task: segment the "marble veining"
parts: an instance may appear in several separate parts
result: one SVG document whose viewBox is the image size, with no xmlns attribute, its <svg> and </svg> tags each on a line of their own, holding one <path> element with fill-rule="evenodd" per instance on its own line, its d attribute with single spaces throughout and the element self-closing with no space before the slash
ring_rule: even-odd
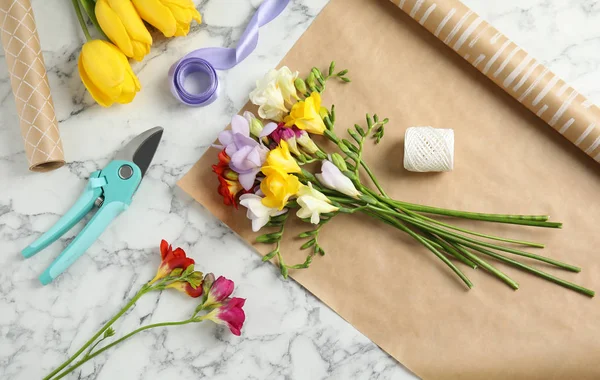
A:
<svg viewBox="0 0 600 380">
<path fill-rule="evenodd" d="M 153 330 L 142 334 L 82 367 L 71 378 L 101 379 L 409 379 L 415 376 L 293 281 L 282 281 L 273 266 L 263 264 L 244 242 L 176 187 L 175 182 L 191 167 L 246 100 L 254 82 L 281 59 L 326 4 L 328 0 L 292 0 L 291 5 L 279 18 L 261 30 L 259 47 L 246 61 L 229 71 L 220 73 L 220 97 L 207 108 L 188 108 L 179 104 L 169 93 L 165 75 L 170 65 L 185 53 L 203 46 L 234 46 L 260 0 L 196 0 L 205 22 L 192 28 L 189 37 L 167 40 L 154 33 L 156 41 L 148 58 L 133 66 L 144 88 L 132 104 L 104 109 L 94 104 L 78 78 L 76 62 L 83 39 L 68 1 L 32 0 L 68 163 L 62 169 L 46 174 L 28 173 L 5 62 L 0 58 L 0 282 L 0 379 L 38 379 L 71 354 L 151 276 L 159 263 L 158 244 L 162 237 L 184 247 L 201 268 L 236 280 L 237 295 L 247 298 L 247 323 L 240 339 L 213 325 Z M 135 135 L 156 124 L 165 127 L 164 139 L 130 209 L 122 215 L 69 271 L 45 288 L 37 283 L 37 277 L 82 227 L 77 227 L 58 242 L 25 262 L 18 252 L 51 226 L 71 205 L 81 191 L 90 172 L 102 168 L 122 144 Z M 509 0 L 498 2 L 468 0 L 464 2 L 593 101 L 600 101 L 600 0 Z M 116 327 L 118 335 L 129 331 L 141 324 L 185 318 L 194 305 L 188 299 L 172 294 L 146 296 Z M 342 64 L 344 57 L 331 57 Z"/>
</svg>

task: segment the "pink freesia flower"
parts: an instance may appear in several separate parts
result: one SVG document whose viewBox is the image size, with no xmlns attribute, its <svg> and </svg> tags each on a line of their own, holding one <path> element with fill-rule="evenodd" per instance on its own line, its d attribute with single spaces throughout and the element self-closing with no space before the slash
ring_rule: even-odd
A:
<svg viewBox="0 0 600 380">
<path fill-rule="evenodd" d="M 234 282 L 220 275 L 214 282 L 210 288 L 207 293 L 207 297 L 204 303 L 205 308 L 219 303 L 226 299 L 233 293 L 234 287 Z"/>
<path fill-rule="evenodd" d="M 276 144 L 279 145 L 280 141 L 283 140 L 287 142 L 290 151 L 295 155 L 300 156 L 301 154 L 298 148 L 296 140 L 299 135 L 300 130 L 295 127 L 291 128 L 285 127 L 285 123 L 280 123 L 275 130 L 271 133 L 269 137 L 271 137 Z"/>
<path fill-rule="evenodd" d="M 218 324 L 227 325 L 232 333 L 237 336 L 241 336 L 241 330 L 245 321 L 245 314 L 243 308 L 246 299 L 234 297 L 225 300 L 222 305 L 205 316 L 205 318 L 213 321 Z"/>
</svg>

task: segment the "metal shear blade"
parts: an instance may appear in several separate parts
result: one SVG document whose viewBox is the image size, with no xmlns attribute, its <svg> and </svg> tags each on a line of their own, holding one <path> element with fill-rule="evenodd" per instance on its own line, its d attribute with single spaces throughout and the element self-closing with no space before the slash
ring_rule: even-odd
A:
<svg viewBox="0 0 600 380">
<path fill-rule="evenodd" d="M 162 127 L 156 127 L 142 133 L 129 142 L 104 169 L 92 173 L 84 192 L 69 211 L 53 226 L 38 239 L 22 251 L 24 257 L 31 257 L 52 243 L 69 230 L 96 206 L 98 210 L 89 222 L 51 265 L 46 270 L 40 277 L 41 284 L 47 284 L 63 272 L 78 258 L 85 252 L 119 214 L 128 208 L 134 194 L 137 189 L 153 158 L 162 136 L 163 131 Z"/>
</svg>

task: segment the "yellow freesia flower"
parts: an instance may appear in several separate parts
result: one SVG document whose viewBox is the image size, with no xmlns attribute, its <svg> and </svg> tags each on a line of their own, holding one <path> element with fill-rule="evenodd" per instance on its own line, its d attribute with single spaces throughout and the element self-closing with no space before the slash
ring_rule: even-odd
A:
<svg viewBox="0 0 600 380">
<path fill-rule="evenodd" d="M 158 29 L 163 33 L 165 37 L 180 36 L 184 36 L 188 34 L 192 20 L 201 23 L 201 15 L 196 9 L 192 0 L 132 0 L 134 5 L 142 19 Z"/>
<path fill-rule="evenodd" d="M 95 12 L 99 25 L 112 42 L 127 56 L 136 60 L 141 61 L 145 55 L 149 53 L 152 42 L 152 38 L 139 15 L 130 0 L 97 0 L 95 8 Z"/>
<path fill-rule="evenodd" d="M 265 166 L 274 167 L 279 169 L 286 173 L 300 173 L 301 169 L 296 161 L 290 153 L 289 146 L 285 140 L 281 140 L 280 145 L 276 148 L 270 151 L 267 156 Z"/>
<path fill-rule="evenodd" d="M 128 103 L 132 101 L 136 94 L 140 89 L 140 84 L 129 63 L 126 56 L 115 46 L 107 41 L 99 40 L 93 40 L 84 44 L 81 51 L 78 62 L 78 68 L 80 76 L 84 84 L 96 102 L 105 107 L 109 107 L 114 103 Z"/>
<path fill-rule="evenodd" d="M 281 210 L 285 207 L 290 197 L 295 195 L 299 190 L 301 185 L 297 177 L 287 173 L 276 167 L 267 167 L 262 167 L 262 171 L 266 176 L 261 183 L 260 188 L 265 196 L 262 200 L 263 205 L 267 207 L 274 208 Z"/>
<path fill-rule="evenodd" d="M 310 133 L 321 135 L 323 134 L 326 128 L 322 118 L 320 117 L 321 99 L 319 92 L 312 92 L 310 96 L 303 101 L 298 102 L 293 106 L 289 115 L 285 117 L 284 121 L 286 126 L 289 127 L 296 125 L 299 129 L 304 130 Z"/>
</svg>

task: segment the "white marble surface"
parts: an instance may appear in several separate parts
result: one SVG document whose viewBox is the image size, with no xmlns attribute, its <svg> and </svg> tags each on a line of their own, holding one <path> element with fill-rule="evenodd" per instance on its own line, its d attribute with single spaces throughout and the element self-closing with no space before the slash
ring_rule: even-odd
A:
<svg viewBox="0 0 600 380">
<path fill-rule="evenodd" d="M 262 30 L 258 49 L 240 66 L 220 74 L 222 86 L 219 99 L 208 108 L 187 108 L 177 103 L 167 91 L 166 70 L 176 59 L 192 49 L 205 46 L 233 46 L 260 0 L 204 0 L 196 2 L 206 22 L 193 28 L 188 37 L 169 40 L 159 39 L 144 62 L 134 66 L 144 88 L 132 104 L 105 109 L 94 104 L 82 85 L 75 68 L 82 38 L 68 0 L 33 0 L 68 164 L 62 169 L 46 174 L 28 173 L 4 59 L 0 65 L 0 379 L 38 379 L 72 353 L 153 274 L 159 261 L 157 247 L 161 237 L 185 248 L 203 270 L 225 275 L 237 282 L 237 295 L 247 298 L 247 321 L 240 339 L 213 325 L 163 329 L 147 332 L 83 366 L 72 378 L 89 379 L 410 379 L 413 375 L 293 281 L 282 281 L 273 267 L 266 265 L 243 242 L 176 187 L 175 182 L 189 169 L 236 111 L 244 104 L 255 80 L 268 69 L 276 65 L 328 0 L 294 0 L 281 17 Z M 78 229 L 31 259 L 24 261 L 18 252 L 53 224 L 69 207 L 82 190 L 88 173 L 103 167 L 121 145 L 136 134 L 154 125 L 165 126 L 165 135 L 152 165 L 131 206 L 69 271 L 47 287 L 40 286 L 37 277 L 69 241 Z M 465 0 L 467 4 L 594 101 L 600 101 L 600 0 Z M 164 294 L 158 302 L 156 295 L 145 297 L 117 328 L 117 334 L 125 333 L 139 324 L 184 318 L 194 304 L 178 294 Z M 335 59 L 342 63 L 344 57 L 326 57 Z"/>
</svg>

